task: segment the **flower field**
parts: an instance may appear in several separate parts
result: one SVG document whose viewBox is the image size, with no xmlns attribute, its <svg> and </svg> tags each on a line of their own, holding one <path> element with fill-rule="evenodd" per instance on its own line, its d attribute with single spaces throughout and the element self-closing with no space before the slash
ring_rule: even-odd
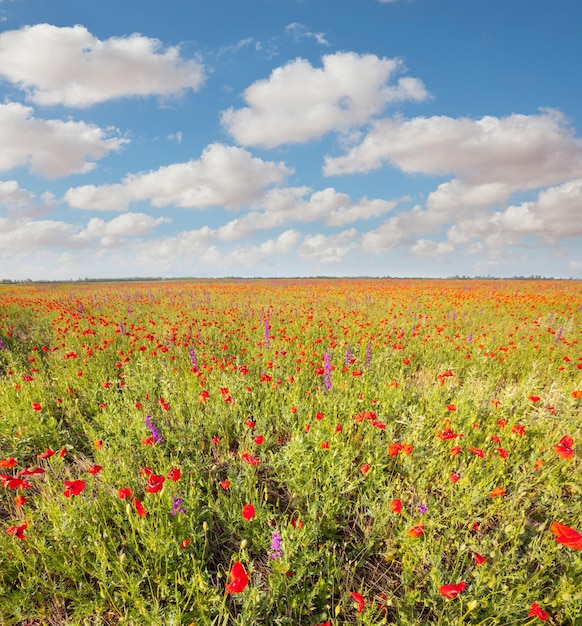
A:
<svg viewBox="0 0 582 626">
<path fill-rule="evenodd" d="M 582 624 L 582 282 L 522 281 L 282 279 L 278 280 L 182 281 L 0 286 L 0 625 L 240 625 L 338 626 L 343 624 L 448 625 Z"/>
</svg>

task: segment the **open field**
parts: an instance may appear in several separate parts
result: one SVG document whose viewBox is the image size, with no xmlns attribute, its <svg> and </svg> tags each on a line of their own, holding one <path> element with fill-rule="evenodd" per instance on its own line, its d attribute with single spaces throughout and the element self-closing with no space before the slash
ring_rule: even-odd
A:
<svg viewBox="0 0 582 626">
<path fill-rule="evenodd" d="M 582 322 L 582 283 L 563 281 L 314 280 L 310 279 L 0 286 L 0 624 L 315 625 L 363 624 L 438 625 L 582 624 Z"/>
</svg>

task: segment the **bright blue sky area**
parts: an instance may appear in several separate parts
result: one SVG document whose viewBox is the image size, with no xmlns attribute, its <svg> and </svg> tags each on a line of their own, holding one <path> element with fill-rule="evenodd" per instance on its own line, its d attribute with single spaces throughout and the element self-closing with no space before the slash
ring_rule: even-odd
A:
<svg viewBox="0 0 582 626">
<path fill-rule="evenodd" d="M 582 45 L 579 34 L 582 4 L 573 1 L 477 0 L 309 0 L 117 1 L 0 0 L 0 279 L 57 279 L 141 276 L 373 276 L 534 275 L 582 278 Z"/>
</svg>

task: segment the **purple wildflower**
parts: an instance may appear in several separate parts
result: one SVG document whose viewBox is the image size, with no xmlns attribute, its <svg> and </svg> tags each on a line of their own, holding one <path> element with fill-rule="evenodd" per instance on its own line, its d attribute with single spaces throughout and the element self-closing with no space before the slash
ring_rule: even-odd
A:
<svg viewBox="0 0 582 626">
<path fill-rule="evenodd" d="M 329 351 L 330 350 L 326 350 L 324 354 L 323 365 L 324 372 L 323 385 L 324 389 L 330 392 L 332 388 L 331 373 L 331 355 Z"/>
<path fill-rule="evenodd" d="M 273 532 L 271 541 L 270 550 L 273 551 L 269 554 L 269 558 L 271 559 L 282 558 L 281 541 L 281 537 L 277 532 Z"/>
<path fill-rule="evenodd" d="M 146 415 L 145 420 L 145 425 L 150 431 L 153 437 L 154 443 L 162 443 L 163 441 L 160 431 L 156 427 L 150 415 Z"/>
<path fill-rule="evenodd" d="M 175 515 L 179 513 L 187 513 L 186 509 L 182 506 L 183 504 L 183 499 L 182 499 L 178 497 L 173 497 L 173 502 L 172 515 Z"/>
<path fill-rule="evenodd" d="M 348 366 L 351 364 L 351 349 L 349 343 L 346 350 L 345 361 L 345 365 Z"/>
<path fill-rule="evenodd" d="M 365 361 L 365 365 L 366 367 L 370 367 L 371 359 L 371 341 L 368 341 L 366 349 Z"/>
</svg>

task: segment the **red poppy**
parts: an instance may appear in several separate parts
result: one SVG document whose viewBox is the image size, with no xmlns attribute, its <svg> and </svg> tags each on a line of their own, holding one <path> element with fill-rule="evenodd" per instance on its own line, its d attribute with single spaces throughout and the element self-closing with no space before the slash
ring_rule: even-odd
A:
<svg viewBox="0 0 582 626">
<path fill-rule="evenodd" d="M 391 456 L 397 456 L 400 451 L 403 447 L 401 443 L 396 442 L 394 443 L 389 444 L 388 449 L 388 454 Z"/>
<path fill-rule="evenodd" d="M 422 535 L 424 531 L 424 525 L 418 525 L 413 527 L 408 531 L 408 535 L 412 538 L 416 538 Z"/>
<path fill-rule="evenodd" d="M 368 473 L 370 469 L 370 465 L 367 463 L 360 465 L 360 470 L 364 475 Z"/>
<path fill-rule="evenodd" d="M 180 468 L 172 468 L 169 473 L 168 472 L 167 478 L 175 482 L 179 480 L 181 476 L 181 472 Z"/>
<path fill-rule="evenodd" d="M 460 446 L 454 446 L 450 451 L 450 455 L 454 457 L 455 456 L 462 452 L 462 450 Z"/>
<path fill-rule="evenodd" d="M 140 517 L 142 517 L 146 515 L 146 511 L 143 505 L 138 499 L 134 497 L 132 501 L 133 504 L 137 513 Z"/>
<path fill-rule="evenodd" d="M 438 590 L 441 595 L 448 599 L 452 599 L 464 591 L 466 587 L 466 583 L 463 581 L 456 584 L 452 584 L 442 585 Z"/>
<path fill-rule="evenodd" d="M 64 496 L 68 498 L 72 496 L 78 496 L 84 490 L 86 482 L 81 480 L 66 481 L 65 479 L 64 483 L 65 489 Z"/>
<path fill-rule="evenodd" d="M 46 472 L 43 468 L 36 466 L 38 467 L 29 468 L 25 468 L 25 469 L 18 472 L 17 476 L 23 475 L 28 476 L 42 474 Z"/>
<path fill-rule="evenodd" d="M 260 463 L 260 459 L 253 457 L 252 453 L 246 452 L 241 455 L 241 459 L 244 463 L 249 464 L 254 466 L 258 466 Z"/>
<path fill-rule="evenodd" d="M 515 424 L 512 428 L 512 433 L 520 435 L 524 435 L 525 433 L 525 426 L 521 424 Z"/>
<path fill-rule="evenodd" d="M 31 406 L 32 406 L 33 410 L 37 411 L 41 411 L 42 409 L 42 408 L 41 404 L 37 402 L 33 402 Z"/>
<path fill-rule="evenodd" d="M 505 449 L 500 447 L 496 449 L 496 450 L 502 459 L 506 459 L 508 455 L 508 451 Z"/>
<path fill-rule="evenodd" d="M 127 488 L 119 488 L 117 491 L 117 497 L 120 499 L 126 499 L 130 497 L 132 492 L 131 493 L 131 489 Z"/>
<path fill-rule="evenodd" d="M 529 398 L 532 402 L 536 403 L 540 401 L 540 397 L 539 396 L 531 395 L 530 394 Z"/>
<path fill-rule="evenodd" d="M 45 452 L 42 453 L 38 455 L 38 458 L 46 459 L 52 457 L 55 453 L 56 452 L 49 448 L 46 448 Z"/>
<path fill-rule="evenodd" d="M 247 587 L 249 580 L 248 575 L 243 566 L 238 560 L 233 565 L 229 574 L 230 582 L 226 584 L 226 594 L 235 593 L 241 593 Z"/>
<path fill-rule="evenodd" d="M 498 497 L 503 496 L 507 493 L 506 492 L 505 488 L 501 487 L 497 487 L 491 491 L 489 495 L 489 497 Z"/>
<path fill-rule="evenodd" d="M 10 468 L 15 466 L 19 464 L 18 463 L 13 457 L 9 457 L 11 458 L 0 460 L 0 467 L 5 468 Z"/>
<path fill-rule="evenodd" d="M 446 406 L 447 410 L 453 412 L 457 410 L 456 405 L 451 403 Z"/>
<path fill-rule="evenodd" d="M 243 507 L 242 512 L 242 516 L 246 521 L 250 521 L 255 515 L 255 509 L 253 505 L 251 504 L 247 504 Z"/>
<path fill-rule="evenodd" d="M 360 594 L 356 592 L 351 592 L 350 595 L 357 607 L 358 614 L 362 612 L 365 606 L 365 601 L 364 597 Z"/>
<path fill-rule="evenodd" d="M 556 538 L 557 542 L 573 549 L 582 550 L 582 534 L 568 526 L 554 521 L 550 528 Z"/>
<path fill-rule="evenodd" d="M 393 499 L 390 503 L 389 507 L 391 511 L 395 512 L 396 514 L 400 514 L 402 510 L 402 503 L 400 499 Z"/>
<path fill-rule="evenodd" d="M 549 617 L 548 613 L 542 609 L 536 602 L 533 602 L 531 606 L 530 610 L 527 617 L 538 617 L 541 621 L 546 621 Z"/>
<path fill-rule="evenodd" d="M 480 565 L 486 562 L 487 558 L 476 552 L 473 553 L 475 562 L 478 565 Z"/>
<path fill-rule="evenodd" d="M 190 538 L 188 538 L 184 540 L 180 543 L 181 550 L 187 548 L 190 543 L 191 543 L 191 539 Z"/>
<path fill-rule="evenodd" d="M 329 442 L 327 441 L 323 441 L 325 442 L 321 442 L 320 447 L 323 449 L 329 449 Z"/>
<path fill-rule="evenodd" d="M 12 535 L 21 540 L 23 540 L 26 538 L 24 534 L 25 529 L 26 529 L 28 525 L 26 522 L 19 526 L 14 526 L 6 529 L 6 534 Z"/>
<path fill-rule="evenodd" d="M 151 474 L 148 479 L 148 483 L 145 490 L 148 493 L 155 493 L 159 492 L 163 488 L 163 484 L 166 478 L 160 475 Z"/>
<path fill-rule="evenodd" d="M 102 470 L 102 466 L 96 465 L 91 465 L 87 470 L 89 474 L 95 475 L 101 471 Z"/>
<path fill-rule="evenodd" d="M 19 509 L 26 504 L 27 501 L 25 497 L 21 495 L 19 495 L 14 497 L 15 504 L 17 509 Z"/>
<path fill-rule="evenodd" d="M 563 436 L 559 443 L 552 446 L 552 447 L 556 454 L 562 458 L 567 459 L 573 458 L 574 454 L 574 450 L 572 448 L 574 442 L 571 436 Z"/>
<path fill-rule="evenodd" d="M 476 455 L 482 458 L 484 457 L 484 453 L 483 450 L 471 447 L 467 448 Z"/>
<path fill-rule="evenodd" d="M 449 476 L 451 482 L 455 483 L 459 481 L 460 479 L 460 474 L 457 472 L 456 471 L 452 471 Z"/>
<path fill-rule="evenodd" d="M 264 436 L 262 435 L 258 435 L 254 437 L 254 442 L 258 445 L 262 445 L 264 441 Z"/>
<path fill-rule="evenodd" d="M 220 485 L 223 490 L 227 490 L 230 486 L 230 481 L 226 480 L 220 482 Z"/>
</svg>

